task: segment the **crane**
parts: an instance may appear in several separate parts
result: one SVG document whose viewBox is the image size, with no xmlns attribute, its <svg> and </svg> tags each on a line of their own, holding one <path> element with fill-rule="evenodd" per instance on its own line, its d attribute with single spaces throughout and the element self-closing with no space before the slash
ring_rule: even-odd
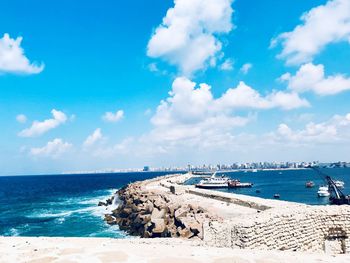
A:
<svg viewBox="0 0 350 263">
<path fill-rule="evenodd" d="M 329 190 L 331 194 L 329 199 L 331 204 L 336 205 L 343 205 L 345 204 L 350 205 L 350 197 L 349 195 L 345 195 L 337 186 L 330 176 L 326 174 L 319 169 L 319 167 L 314 166 L 310 166 L 311 170 L 312 168 L 316 173 L 320 175 L 323 180 L 325 180 L 328 186 Z"/>
</svg>

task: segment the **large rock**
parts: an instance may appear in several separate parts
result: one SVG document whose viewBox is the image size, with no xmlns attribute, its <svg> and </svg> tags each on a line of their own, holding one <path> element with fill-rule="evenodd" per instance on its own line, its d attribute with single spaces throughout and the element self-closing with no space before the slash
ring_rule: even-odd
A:
<svg viewBox="0 0 350 263">
<path fill-rule="evenodd" d="M 202 227 L 202 225 L 193 217 L 180 217 L 179 220 L 184 227 L 191 230 L 197 229 L 199 231 Z"/>
<path fill-rule="evenodd" d="M 114 217 L 110 215 L 105 215 L 104 221 L 105 220 L 108 224 L 112 225 L 117 223 Z"/>
<path fill-rule="evenodd" d="M 176 203 L 169 203 L 168 206 L 169 213 L 171 217 L 175 217 L 175 211 L 180 208 L 181 205 Z"/>
<path fill-rule="evenodd" d="M 112 197 L 106 200 L 106 204 L 108 205 L 112 205 L 114 198 L 114 196 L 112 196 Z"/>
<path fill-rule="evenodd" d="M 182 217 L 186 217 L 188 213 L 188 208 L 183 206 L 182 206 L 176 210 L 175 213 L 175 218 L 177 219 Z"/>
<path fill-rule="evenodd" d="M 146 211 L 149 211 L 151 214 L 153 212 L 154 206 L 152 202 L 148 200 L 144 206 Z"/>
<path fill-rule="evenodd" d="M 166 202 L 162 197 L 158 196 L 154 201 L 154 206 L 158 208 L 164 208 L 166 206 Z"/>
<path fill-rule="evenodd" d="M 178 229 L 179 236 L 182 238 L 187 238 L 187 239 L 192 237 L 193 235 L 193 234 L 190 230 L 186 228 L 182 229 L 180 229 L 182 228 Z"/>
<path fill-rule="evenodd" d="M 154 208 L 151 215 L 151 221 L 153 221 L 153 219 L 164 219 L 166 214 L 166 210 L 165 209 L 161 209 L 159 210 L 158 208 Z"/>
<path fill-rule="evenodd" d="M 164 232 L 165 232 L 166 228 L 166 226 L 164 220 L 165 219 L 153 219 L 152 222 L 154 224 L 154 228 L 152 230 L 153 233 L 160 234 Z"/>
<path fill-rule="evenodd" d="M 125 218 L 129 217 L 130 214 L 131 216 L 132 210 L 133 209 L 126 207 L 125 207 L 119 212 L 119 216 L 123 218 Z"/>
</svg>

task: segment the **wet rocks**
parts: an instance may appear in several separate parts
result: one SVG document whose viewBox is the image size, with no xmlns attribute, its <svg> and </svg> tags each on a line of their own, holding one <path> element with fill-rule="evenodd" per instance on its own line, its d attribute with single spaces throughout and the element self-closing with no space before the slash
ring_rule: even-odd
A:
<svg viewBox="0 0 350 263">
<path fill-rule="evenodd" d="M 113 225 L 117 223 L 114 217 L 110 215 L 106 214 L 105 217 L 105 219 L 104 219 L 108 224 Z"/>
<path fill-rule="evenodd" d="M 107 206 L 112 205 L 114 200 L 114 196 L 111 196 L 113 197 L 107 199 L 105 202 L 101 201 L 98 202 L 98 206 Z"/>
</svg>

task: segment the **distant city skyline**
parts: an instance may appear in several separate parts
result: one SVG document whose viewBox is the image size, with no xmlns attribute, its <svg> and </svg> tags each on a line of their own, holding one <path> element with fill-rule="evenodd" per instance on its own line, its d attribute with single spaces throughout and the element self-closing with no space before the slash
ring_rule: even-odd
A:
<svg viewBox="0 0 350 263">
<path fill-rule="evenodd" d="M 190 164 L 247 162 L 299 160 L 329 162 L 347 159 L 350 149 L 350 41 L 350 0 L 287 0 L 283 1 L 265 0 L 194 0 L 173 0 L 135 1 L 41 1 L 35 0 L 28 2 L 13 0 L 2 3 L 0 39 L 0 104 L 1 138 L 0 159 L 1 175 L 60 173 L 67 171 L 88 171 L 137 167 L 185 167 Z"/>
<path fill-rule="evenodd" d="M 320 163 L 317 161 L 310 162 L 268 162 L 246 163 L 219 164 L 211 164 L 193 165 L 189 164 L 185 166 L 154 167 L 146 166 L 142 168 L 113 169 L 111 168 L 99 170 L 83 171 L 67 171 L 63 174 L 72 174 L 79 173 L 77 174 L 92 173 L 107 173 L 130 172 L 147 172 L 170 171 L 216 171 L 239 170 L 257 170 L 287 169 L 291 169 L 310 168 L 310 166 L 318 166 L 332 168 L 350 168 L 350 162 L 345 162 L 341 161 L 332 163 Z"/>
</svg>

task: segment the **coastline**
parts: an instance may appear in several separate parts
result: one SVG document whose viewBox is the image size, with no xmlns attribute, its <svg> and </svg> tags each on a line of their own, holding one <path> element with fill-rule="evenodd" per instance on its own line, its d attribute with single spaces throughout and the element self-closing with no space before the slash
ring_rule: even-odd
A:
<svg viewBox="0 0 350 263">
<path fill-rule="evenodd" d="M 200 205 L 204 210 L 200 215 L 208 214 L 207 220 L 199 221 L 202 233 L 193 235 L 187 231 L 181 230 L 185 235 L 181 238 L 131 238 L 125 239 L 86 237 L 73 238 L 67 237 L 0 237 L 0 262 L 28 262 L 32 263 L 55 262 L 161 262 L 173 263 L 178 262 L 213 262 L 217 263 L 230 262 L 244 263 L 251 262 L 261 263 L 266 262 L 350 262 L 350 254 L 341 254 L 335 250 L 325 251 L 318 247 L 323 227 L 343 227 L 347 234 L 350 215 L 347 207 L 323 206 L 313 208 L 308 205 L 278 200 L 273 200 L 250 196 L 200 189 L 182 183 L 191 176 L 187 174 L 174 174 L 140 181 L 129 184 L 131 191 L 120 192 L 121 196 L 129 195 L 127 199 L 121 200 L 121 204 L 127 204 L 134 208 L 142 196 L 146 202 L 151 201 L 157 209 L 178 203 L 184 208 L 187 215 L 178 213 L 173 220 L 178 220 L 184 224 L 191 223 L 188 219 L 197 218 L 197 211 L 193 209 L 190 214 L 187 209 L 190 204 L 192 208 Z M 159 223 L 164 217 L 156 212 L 157 217 L 155 221 Z M 107 206 L 101 206 L 102 210 L 112 208 Z M 339 220 L 339 216 L 345 217 L 345 221 Z M 163 202 L 166 198 L 170 198 L 167 202 Z M 292 236 L 296 237 L 292 240 L 288 239 Z M 291 243 L 291 247 L 284 246 Z M 166 216 L 170 212 L 166 210 Z"/>
<path fill-rule="evenodd" d="M 125 240 L 106 238 L 72 238 L 38 237 L 0 237 L 0 262 L 12 262 L 45 263 L 54 262 L 58 263 L 75 262 L 111 262 L 160 263 L 162 262 L 173 263 L 183 262 L 188 263 L 196 263 L 200 262 L 217 263 L 231 262 L 242 263 L 260 263 L 293 262 L 297 263 L 312 262 L 327 262 L 344 263 L 350 261 L 350 255 L 327 255 L 320 253 L 276 251 L 267 251 L 243 249 L 218 248 L 206 246 L 198 246 L 198 243 L 177 239 L 129 239 Z"/>
<path fill-rule="evenodd" d="M 235 249 L 248 249 L 294 251 L 324 252 L 328 254 L 341 254 L 350 252 L 350 243 L 348 237 L 350 230 L 350 206 L 313 206 L 285 201 L 266 199 L 250 196 L 195 188 L 191 185 L 182 185 L 192 174 L 180 174 L 160 177 L 133 183 L 125 187 L 118 193 L 122 204 L 110 214 L 106 215 L 105 219 L 110 225 L 118 224 L 121 229 L 129 232 L 130 234 L 147 238 L 169 237 L 196 240 L 201 240 L 200 244 L 205 246 L 220 247 Z"/>
</svg>

